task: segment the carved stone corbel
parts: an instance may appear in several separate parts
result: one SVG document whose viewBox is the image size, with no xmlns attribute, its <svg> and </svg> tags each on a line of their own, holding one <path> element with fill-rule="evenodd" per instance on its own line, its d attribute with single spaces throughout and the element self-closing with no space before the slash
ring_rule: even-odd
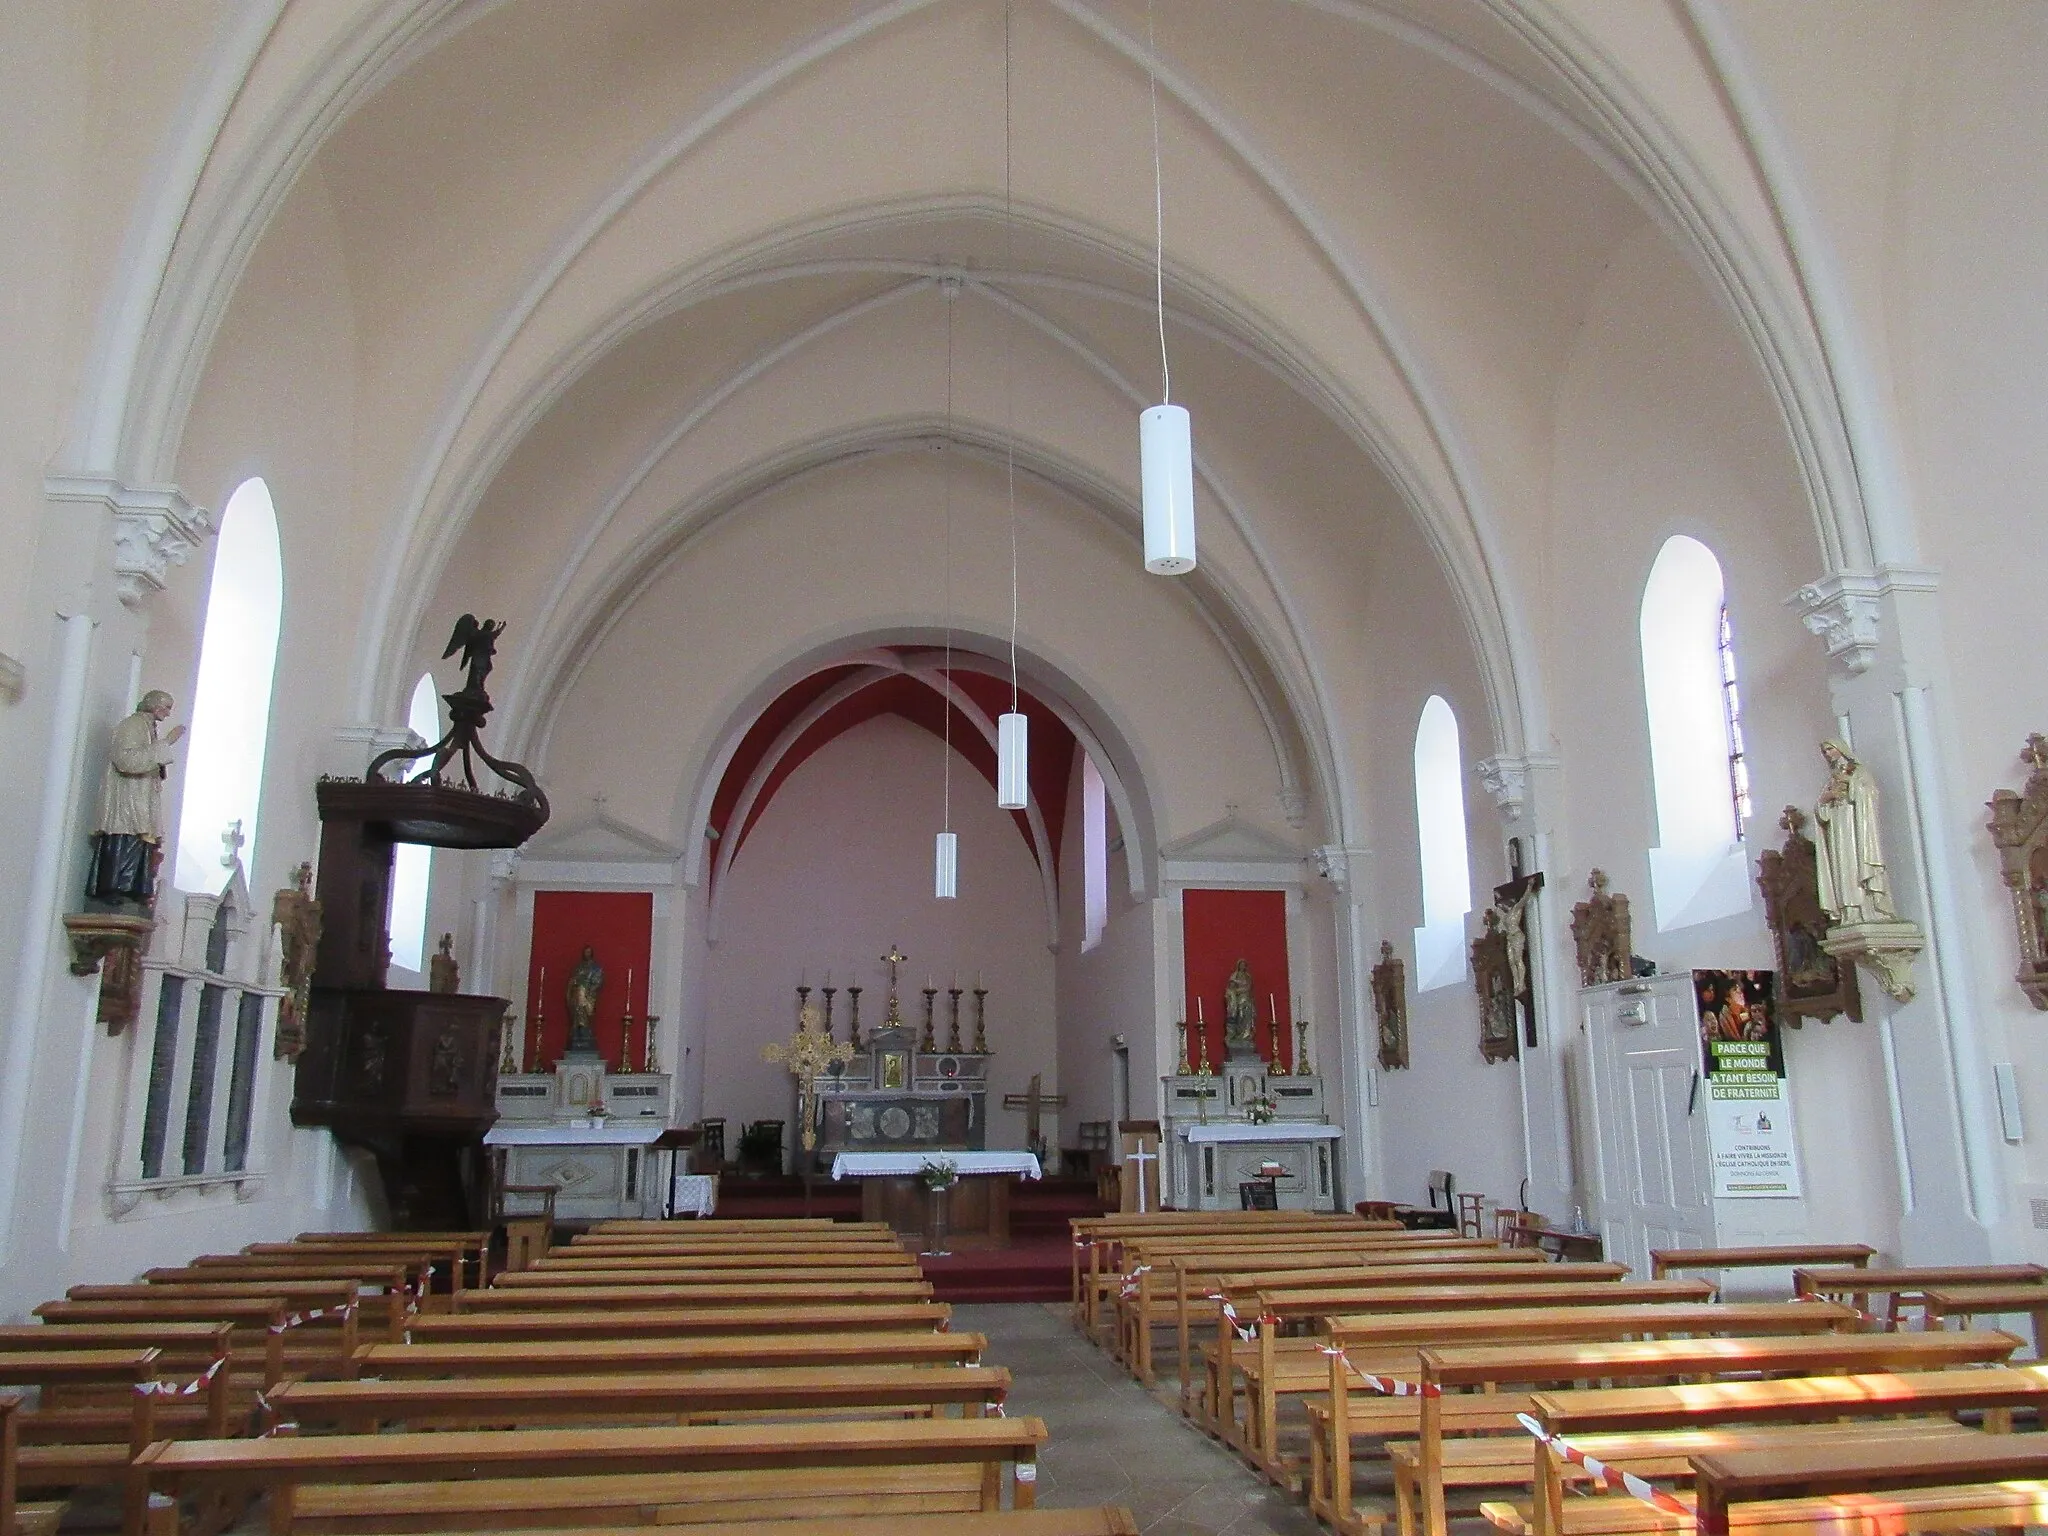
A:
<svg viewBox="0 0 2048 1536">
<path fill-rule="evenodd" d="M 175 486 L 131 487 L 109 477 L 63 475 L 46 478 L 45 493 L 54 501 L 102 506 L 112 514 L 114 526 L 114 567 L 120 601 L 132 610 L 166 587 L 169 567 L 183 564 L 214 530 L 206 509 L 194 507 Z"/>
<path fill-rule="evenodd" d="M 1901 1004 L 1911 1001 L 1916 991 L 1910 963 L 1925 948 L 1925 939 L 1917 923 L 1909 921 L 1876 921 L 1834 926 L 1820 944 L 1827 955 L 1858 962 L 1875 975 L 1889 996 Z"/>
<path fill-rule="evenodd" d="M 1527 801 L 1531 759 L 1519 756 L 1498 755 L 1475 761 L 1472 770 L 1505 820 L 1512 822 L 1522 819 Z"/>
<path fill-rule="evenodd" d="M 1839 661 L 1852 675 L 1867 671 L 1875 659 L 1879 638 L 1879 581 L 1873 573 L 1832 573 L 1799 588 L 1786 602 L 1800 609 L 1801 622 L 1806 629 L 1824 642 L 1829 659 Z"/>
<path fill-rule="evenodd" d="M 2016 981 L 2034 1007 L 2048 1012 L 2048 737 L 2034 733 L 2019 756 L 2032 769 L 2023 790 L 1997 789 L 1988 803 L 1990 832 L 1999 854 L 2019 942 L 2020 960 Z"/>
<path fill-rule="evenodd" d="M 101 975 L 96 1018 L 116 1036 L 139 1017 L 143 975 L 142 959 L 155 925 L 151 917 L 106 913 L 66 914 L 63 919 L 71 947 L 70 971 L 76 976 Z"/>
</svg>

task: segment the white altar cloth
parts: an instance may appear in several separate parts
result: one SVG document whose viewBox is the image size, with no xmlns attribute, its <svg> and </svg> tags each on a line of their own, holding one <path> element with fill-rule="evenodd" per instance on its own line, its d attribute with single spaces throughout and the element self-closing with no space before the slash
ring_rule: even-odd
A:
<svg viewBox="0 0 2048 1536">
<path fill-rule="evenodd" d="M 1277 1120 L 1263 1125 L 1240 1122 L 1217 1122 L 1192 1124 L 1182 1127 L 1182 1136 L 1190 1143 L 1253 1142 L 1294 1142 L 1337 1139 L 1343 1134 L 1340 1126 L 1314 1122 Z"/>
<path fill-rule="evenodd" d="M 571 1146 L 586 1145 L 647 1146 L 660 1137 L 667 1128 L 657 1120 L 610 1121 L 600 1124 L 496 1124 L 482 1138 L 486 1146 Z"/>
<path fill-rule="evenodd" d="M 686 1213 L 702 1218 L 710 1217 L 715 1212 L 718 1180 L 715 1175 L 676 1173 L 673 1177 L 669 1216 L 680 1216 Z"/>
<path fill-rule="evenodd" d="M 1008 1173 L 1031 1179 L 1041 1179 L 1042 1171 L 1038 1158 L 1029 1152 L 981 1151 L 934 1151 L 928 1153 L 908 1152 L 842 1152 L 835 1157 L 832 1168 L 832 1179 L 886 1176 L 916 1176 L 929 1164 L 941 1159 L 951 1162 L 961 1176 Z"/>
</svg>

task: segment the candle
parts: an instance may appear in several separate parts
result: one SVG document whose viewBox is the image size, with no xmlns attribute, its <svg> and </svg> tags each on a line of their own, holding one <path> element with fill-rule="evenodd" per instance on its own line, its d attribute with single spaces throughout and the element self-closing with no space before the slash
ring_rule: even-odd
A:
<svg viewBox="0 0 2048 1536">
<path fill-rule="evenodd" d="M 829 967 L 825 973 L 824 982 L 824 986 L 829 989 L 832 985 L 832 971 Z"/>
<path fill-rule="evenodd" d="M 630 1014 L 633 1001 L 633 986 L 635 971 L 629 966 L 625 992 L 624 1008 L 626 1013 Z"/>
<path fill-rule="evenodd" d="M 1274 1024 L 1277 1026 L 1279 1021 L 1275 999 L 1275 995 L 1269 991 L 1269 1015 Z"/>
<path fill-rule="evenodd" d="M 1203 999 L 1198 995 L 1197 1004 L 1197 1019 L 1198 1025 L 1205 1025 L 1205 1012 Z"/>
</svg>

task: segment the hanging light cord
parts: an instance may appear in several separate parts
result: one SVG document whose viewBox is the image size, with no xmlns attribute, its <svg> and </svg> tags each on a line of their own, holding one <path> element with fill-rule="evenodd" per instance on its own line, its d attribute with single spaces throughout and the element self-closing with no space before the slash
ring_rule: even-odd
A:
<svg viewBox="0 0 2048 1536">
<path fill-rule="evenodd" d="M 1163 299 L 1163 184 L 1157 97 L 1156 51 L 1151 0 L 1146 1 L 1146 15 L 1148 50 L 1147 66 L 1151 121 L 1151 135 L 1155 192 L 1155 300 L 1162 368 L 1162 404 L 1171 403 L 1170 370 L 1167 354 Z"/>
<path fill-rule="evenodd" d="M 950 777 L 951 761 L 950 730 L 953 708 L 950 696 L 951 678 L 951 566 L 952 534 L 951 503 L 954 411 L 954 319 L 959 287 L 941 287 L 946 303 L 946 347 L 945 436 L 942 445 L 942 506 L 943 510 L 942 575 L 944 614 L 944 659 L 940 695 L 943 714 L 942 830 L 950 832 Z"/>
<path fill-rule="evenodd" d="M 1011 560 L 1011 613 L 1009 653 L 1012 688 L 1011 713 L 1018 712 L 1017 640 L 1019 611 L 1018 582 L 1018 533 L 1014 486 L 1015 430 L 1014 371 L 1015 312 L 1013 307 L 1006 317 L 1005 345 L 1006 443 L 1006 488 Z M 1014 275 L 1014 228 L 1012 158 L 1012 0 L 1004 0 L 1004 148 L 1005 272 Z"/>
</svg>

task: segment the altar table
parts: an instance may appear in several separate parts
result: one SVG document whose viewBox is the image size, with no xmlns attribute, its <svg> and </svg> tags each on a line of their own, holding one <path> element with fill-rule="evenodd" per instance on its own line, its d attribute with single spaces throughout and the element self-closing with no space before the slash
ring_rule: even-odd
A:
<svg viewBox="0 0 2048 1536">
<path fill-rule="evenodd" d="M 1333 1145 L 1342 1135 L 1341 1127 L 1324 1123 L 1277 1119 L 1265 1125 L 1233 1120 L 1179 1125 L 1173 1189 L 1176 1204 L 1188 1209 L 1238 1209 L 1241 1184 L 1272 1177 L 1279 1209 L 1336 1210 Z M 1269 1176 L 1261 1170 L 1268 1164 L 1277 1164 L 1281 1172 Z"/>
<path fill-rule="evenodd" d="M 931 1200 L 921 1176 L 925 1165 L 943 1158 L 954 1165 L 960 1177 L 948 1195 L 947 1226 L 953 1239 L 967 1246 L 1007 1244 L 1009 1236 L 1009 1190 L 1013 1178 L 1042 1178 L 1038 1157 L 1028 1152 L 1000 1152 L 936 1149 L 930 1152 L 842 1152 L 834 1158 L 831 1177 L 862 1180 L 862 1220 L 887 1223 L 895 1231 L 913 1236 L 925 1233 Z"/>
<path fill-rule="evenodd" d="M 554 1212 L 558 1222 L 661 1216 L 667 1193 L 657 1175 L 652 1146 L 666 1128 L 657 1121 L 630 1119 L 591 1123 L 494 1125 L 482 1140 L 501 1162 L 501 1185 L 550 1185 L 557 1190 Z"/>
</svg>

